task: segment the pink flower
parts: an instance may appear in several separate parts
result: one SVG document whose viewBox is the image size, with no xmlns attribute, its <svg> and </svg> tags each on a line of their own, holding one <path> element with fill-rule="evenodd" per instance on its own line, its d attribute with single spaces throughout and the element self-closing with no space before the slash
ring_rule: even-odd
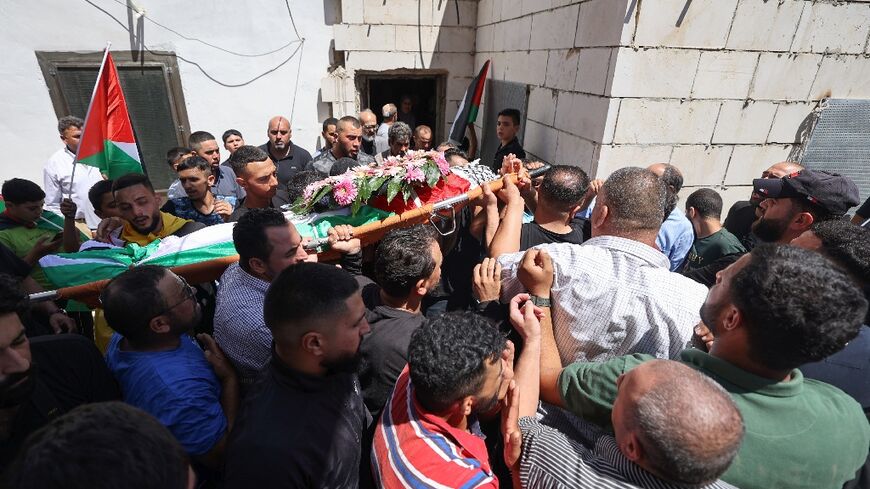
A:
<svg viewBox="0 0 870 489">
<path fill-rule="evenodd" d="M 409 164 L 405 166 L 406 172 L 404 179 L 408 182 L 421 182 L 425 180 L 425 175 L 421 168 L 413 165 Z"/>
<path fill-rule="evenodd" d="M 341 180 L 333 186 L 333 196 L 337 203 L 342 206 L 346 206 L 352 204 L 356 197 L 357 197 L 358 191 L 352 179 L 347 178 Z"/>
<path fill-rule="evenodd" d="M 309 184 L 305 189 L 303 193 L 303 198 L 306 203 L 310 201 L 325 184 L 326 186 L 327 180 L 326 179 Z"/>
<path fill-rule="evenodd" d="M 449 164 L 444 157 L 442 153 L 435 153 L 433 158 L 436 163 L 441 174 L 445 175 L 449 174 Z"/>
</svg>

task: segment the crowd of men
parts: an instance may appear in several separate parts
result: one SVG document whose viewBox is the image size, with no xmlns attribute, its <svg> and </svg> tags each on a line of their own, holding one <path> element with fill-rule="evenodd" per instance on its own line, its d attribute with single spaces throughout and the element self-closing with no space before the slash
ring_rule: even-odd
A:
<svg viewBox="0 0 870 489">
<path fill-rule="evenodd" d="M 386 104 L 379 117 L 372 111 L 323 121 L 323 147 L 313 155 L 292 141 L 291 121 L 280 115 L 268 120 L 265 144 L 248 146 L 239 130 L 229 129 L 220 138 L 229 158 L 222 160 L 218 138 L 205 131 L 191 133 L 188 146 L 169 149 L 166 162 L 178 176 L 163 198 L 144 174 L 128 174 L 111 181 L 85 165 L 71 173 L 83 121 L 65 116 L 57 126 L 64 146 L 46 163 L 44 187 L 16 177 L 1 185 L 5 209 L 0 218 L 0 464 L 3 484 L 18 488 L 364 487 L 667 488 L 865 488 L 870 481 L 870 334 L 867 327 L 870 272 L 870 206 L 866 202 L 851 218 L 846 214 L 860 203 L 857 188 L 849 178 L 781 161 L 755 179 L 749 200 L 735 204 L 722 222 L 723 198 L 713 189 L 696 189 L 680 204 L 681 169 L 664 163 L 618 169 L 604 180 L 592 180 L 578 165 L 549 165 L 527 158 L 518 139 L 521 112 L 505 108 L 497 118 L 499 145 L 493 162 L 474 163 L 478 143 L 472 129 L 463 145 L 433 143 L 433 129 L 415 123 L 410 98 Z M 323 264 L 282 210 L 311 183 L 354 167 L 402 155 L 410 149 L 440 150 L 456 172 L 495 172 L 504 177 L 497 193 L 485 184 L 482 195 L 456 215 L 452 234 L 427 224 L 391 230 L 376 244 L 363 244 L 348 224 L 328 229 L 329 246 L 341 259 Z M 233 221 L 232 240 L 239 257 L 214 283 L 192 284 L 167 268 L 145 265 L 126 270 L 104 285 L 96 312 L 73 313 L 50 301 L 29 302 L 28 295 L 54 286 L 38 266 L 42 256 L 101 243 L 141 245 Z"/>
</svg>

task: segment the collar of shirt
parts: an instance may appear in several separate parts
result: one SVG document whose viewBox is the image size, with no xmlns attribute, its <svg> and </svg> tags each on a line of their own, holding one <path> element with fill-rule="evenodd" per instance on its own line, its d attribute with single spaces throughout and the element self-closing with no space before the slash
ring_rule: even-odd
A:
<svg viewBox="0 0 870 489">
<path fill-rule="evenodd" d="M 270 369 L 277 383 L 284 386 L 292 389 L 310 393 L 330 391 L 346 390 L 353 385 L 353 381 L 347 377 L 353 377 L 353 374 L 341 373 L 330 374 L 323 376 L 316 376 L 305 373 L 292 368 L 284 363 L 277 354 L 273 342 L 272 351 L 272 357 L 270 365 Z"/>
<path fill-rule="evenodd" d="M 290 140 L 288 143 L 288 151 L 285 157 L 278 159 L 273 162 L 277 165 L 277 161 L 293 160 L 295 155 L 295 145 Z M 259 147 L 264 150 L 271 159 L 273 155 L 272 154 L 272 145 L 271 141 L 267 141 L 267 142 Z"/>
<path fill-rule="evenodd" d="M 416 398 L 414 385 L 409 378 L 407 383 L 411 384 L 411 391 L 413 398 L 413 408 L 419 419 L 424 426 L 432 431 L 443 434 L 450 437 L 459 445 L 470 453 L 475 459 L 481 463 L 481 467 L 486 473 L 490 472 L 489 459 L 485 443 L 476 420 L 469 422 L 469 429 L 475 433 L 464 430 L 457 429 L 449 424 L 443 419 L 433 414 L 429 413 L 421 406 Z"/>
<path fill-rule="evenodd" d="M 742 390 L 770 397 L 793 397 L 802 393 L 804 382 L 803 374 L 797 369 L 792 369 L 789 381 L 779 382 L 752 374 L 728 362 L 696 349 L 685 349 L 680 354 L 681 360 L 707 373 L 712 377 L 722 380 L 736 386 Z"/>
<path fill-rule="evenodd" d="M 592 245 L 610 249 L 615 251 L 633 255 L 645 261 L 654 266 L 669 269 L 670 263 L 667 257 L 658 250 L 648 245 L 630 239 L 614 236 L 600 236 L 589 239 L 582 246 Z"/>
<path fill-rule="evenodd" d="M 262 296 L 264 296 L 270 284 L 269 282 L 261 279 L 252 275 L 246 271 L 237 262 L 232 264 L 228 270 L 229 272 L 234 267 L 233 272 L 238 278 L 241 286 L 257 291 Z"/>
</svg>

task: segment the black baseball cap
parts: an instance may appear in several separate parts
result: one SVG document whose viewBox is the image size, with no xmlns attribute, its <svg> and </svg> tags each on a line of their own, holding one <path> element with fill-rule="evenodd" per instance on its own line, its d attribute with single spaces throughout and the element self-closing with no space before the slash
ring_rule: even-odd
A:
<svg viewBox="0 0 870 489">
<path fill-rule="evenodd" d="M 858 189 L 852 180 L 836 173 L 804 169 L 804 170 L 785 176 L 779 179 L 753 179 L 754 190 L 764 198 L 795 198 L 804 199 L 824 209 L 832 214 L 842 216 L 850 209 L 860 203 Z"/>
</svg>

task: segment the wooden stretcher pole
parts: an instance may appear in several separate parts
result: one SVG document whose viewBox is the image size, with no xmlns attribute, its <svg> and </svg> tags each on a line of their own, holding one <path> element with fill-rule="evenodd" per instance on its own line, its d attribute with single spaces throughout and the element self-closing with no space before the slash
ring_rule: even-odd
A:
<svg viewBox="0 0 870 489">
<path fill-rule="evenodd" d="M 407 227 L 427 222 L 433 212 L 453 207 L 458 210 L 483 194 L 483 187 L 481 186 L 466 193 L 438 203 L 434 203 L 391 216 L 379 221 L 359 226 L 354 228 L 354 237 L 360 239 L 363 246 L 377 242 L 388 232 L 393 229 Z M 231 255 L 198 263 L 174 267 L 170 269 L 190 283 L 204 283 L 216 280 L 220 277 L 229 265 L 238 261 L 239 255 Z M 60 288 L 55 291 L 57 299 L 72 299 L 86 304 L 91 307 L 99 307 L 99 294 L 109 280 L 98 281 L 71 287 Z M 334 261 L 340 257 L 337 253 L 328 250 L 317 255 L 320 261 Z M 495 193 L 505 185 L 502 178 L 485 184 Z M 516 184 L 517 176 L 513 173 L 510 177 Z"/>
</svg>

